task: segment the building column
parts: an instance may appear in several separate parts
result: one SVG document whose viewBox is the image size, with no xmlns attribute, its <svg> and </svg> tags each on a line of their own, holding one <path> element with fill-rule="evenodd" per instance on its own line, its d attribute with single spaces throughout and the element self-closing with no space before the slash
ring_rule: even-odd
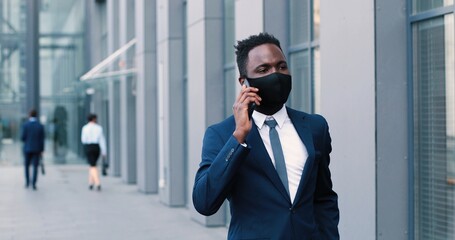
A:
<svg viewBox="0 0 455 240">
<path fill-rule="evenodd" d="M 26 114 L 32 108 L 38 111 L 40 115 L 40 104 L 39 63 L 39 2 L 32 0 L 27 0 L 26 3 L 27 14 L 26 19 L 26 25 L 27 23 L 26 32 L 25 48 L 26 56 L 25 62 L 26 76 L 26 83 L 25 110 Z"/>
<path fill-rule="evenodd" d="M 224 96 L 223 63 L 223 18 L 223 0 L 206 0 L 204 1 L 189 1 L 187 8 L 188 15 L 187 30 L 187 46 L 201 46 L 199 47 L 190 47 L 187 52 L 188 72 L 188 97 L 187 101 L 188 117 L 188 178 L 189 199 L 191 199 L 191 190 L 193 189 L 195 173 L 201 160 L 202 139 L 205 131 L 208 126 L 223 120 L 224 116 Z M 225 225 L 225 208 L 221 207 L 218 213 L 209 217 L 205 217 L 197 213 L 192 203 L 187 206 L 191 209 L 191 215 L 193 219 L 207 226 Z"/>
<path fill-rule="evenodd" d="M 120 98 L 119 100 L 120 92 L 120 84 L 118 80 L 110 79 L 108 80 L 109 122 L 108 155 L 110 165 L 109 170 L 111 175 L 118 177 L 121 175 L 120 132 Z M 107 2 L 107 9 L 108 47 L 108 55 L 116 51 L 119 47 L 119 32 L 118 30 L 119 20 L 118 16 L 119 12 L 119 0 L 111 0 Z M 112 66 L 110 69 L 113 70 Z"/>
<path fill-rule="evenodd" d="M 136 110 L 135 95 L 134 91 L 136 90 L 135 81 L 136 76 L 122 76 L 120 79 L 120 146 L 121 164 L 121 174 L 122 178 L 125 183 L 132 184 L 137 182 L 137 170 L 136 147 Z M 134 28 L 135 30 L 134 19 L 134 1 L 120 0 L 119 5 L 119 34 L 120 46 L 124 45 L 135 37 Z M 123 55 L 121 59 L 125 67 L 133 66 L 133 60 L 134 52 L 130 50 Z"/>
<path fill-rule="evenodd" d="M 84 26 L 86 34 L 84 36 L 84 47 L 85 45 L 84 53 L 86 57 L 85 65 L 85 69 L 90 69 L 103 60 L 107 56 L 102 56 L 102 51 L 99 50 L 103 47 L 102 45 L 101 37 L 102 31 L 102 17 L 107 17 L 100 13 L 104 7 L 105 8 L 108 3 L 99 3 L 96 1 L 89 0 L 85 0 L 86 22 L 85 20 Z"/>
<path fill-rule="evenodd" d="M 119 99 L 120 91 L 120 82 L 111 80 L 108 83 L 108 113 L 109 121 L 108 129 L 109 127 L 108 145 L 108 149 L 109 169 L 111 175 L 117 177 L 121 176 L 120 148 L 120 117 L 119 119 L 120 111 L 120 97 Z"/>
<path fill-rule="evenodd" d="M 171 1 L 163 0 L 158 0 L 157 14 L 158 18 L 157 38 L 158 60 L 159 71 L 158 78 L 158 93 L 159 141 L 159 157 L 160 161 L 159 182 L 159 192 L 160 200 L 165 204 L 171 206 L 183 206 L 186 202 L 185 167 L 184 142 L 185 122 L 184 75 L 183 77 L 184 67 L 184 52 L 183 40 L 184 6 L 182 0 Z"/>
<path fill-rule="evenodd" d="M 137 169 L 137 182 L 140 191 L 146 193 L 154 193 L 158 192 L 158 132 L 157 90 L 156 51 L 156 0 L 135 0 L 135 11 L 136 21 L 135 25 L 137 42 L 136 45 L 136 60 L 137 78 L 136 101 L 136 117 Z"/>
</svg>

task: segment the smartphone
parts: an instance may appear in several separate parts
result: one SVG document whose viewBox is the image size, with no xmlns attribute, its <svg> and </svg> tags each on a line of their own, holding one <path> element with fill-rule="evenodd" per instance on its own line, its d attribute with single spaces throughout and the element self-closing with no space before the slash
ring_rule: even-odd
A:
<svg viewBox="0 0 455 240">
<path fill-rule="evenodd" d="M 249 102 L 248 109 L 248 116 L 250 120 L 252 117 L 253 112 L 256 106 L 255 102 L 251 102 L 250 104 Z M 245 78 L 244 82 L 243 83 L 246 87 L 250 87 L 250 85 L 247 79 Z"/>
</svg>

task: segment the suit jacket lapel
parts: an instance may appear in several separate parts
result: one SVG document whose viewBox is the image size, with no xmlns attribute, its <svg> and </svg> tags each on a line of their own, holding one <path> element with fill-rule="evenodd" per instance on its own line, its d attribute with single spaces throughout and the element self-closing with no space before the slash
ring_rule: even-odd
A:
<svg viewBox="0 0 455 240">
<path fill-rule="evenodd" d="M 288 114 L 297 132 L 304 144 L 306 148 L 308 153 L 308 157 L 306 160 L 299 184 L 296 195 L 294 200 L 294 204 L 298 203 L 298 201 L 303 193 L 302 192 L 305 185 L 308 181 L 308 178 L 310 174 L 311 169 L 313 168 L 315 156 L 315 152 L 311 130 L 305 122 L 304 115 L 298 114 L 292 110 L 288 109 Z"/>
<path fill-rule="evenodd" d="M 290 202 L 290 197 L 282 183 L 277 172 L 265 147 L 256 125 L 254 124 L 247 138 L 247 143 L 251 146 L 251 150 L 249 154 L 253 159 L 253 161 L 256 161 L 258 166 L 264 171 L 266 175 L 271 181 L 280 193 Z"/>
</svg>

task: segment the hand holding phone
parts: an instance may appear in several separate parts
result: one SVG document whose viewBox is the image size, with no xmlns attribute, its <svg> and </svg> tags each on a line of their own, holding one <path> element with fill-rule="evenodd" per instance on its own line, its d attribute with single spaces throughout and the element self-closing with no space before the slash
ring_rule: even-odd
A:
<svg viewBox="0 0 455 240">
<path fill-rule="evenodd" d="M 256 106 L 255 102 L 250 102 L 248 106 L 248 115 L 249 119 L 251 119 L 253 112 Z M 243 83 L 246 87 L 250 87 L 250 85 L 247 79 L 245 78 L 244 82 Z"/>
</svg>

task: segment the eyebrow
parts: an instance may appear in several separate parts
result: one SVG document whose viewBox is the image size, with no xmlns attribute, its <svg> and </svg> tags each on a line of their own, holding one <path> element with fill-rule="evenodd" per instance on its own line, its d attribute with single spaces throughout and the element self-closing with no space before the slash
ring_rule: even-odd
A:
<svg viewBox="0 0 455 240">
<path fill-rule="evenodd" d="M 264 63 L 262 64 L 261 64 L 256 67 L 255 66 L 255 70 L 256 70 L 261 67 L 267 67 L 273 65 L 269 63 Z M 287 62 L 284 60 L 282 60 L 278 62 L 277 65 L 283 64 L 283 63 L 287 65 Z"/>
</svg>

